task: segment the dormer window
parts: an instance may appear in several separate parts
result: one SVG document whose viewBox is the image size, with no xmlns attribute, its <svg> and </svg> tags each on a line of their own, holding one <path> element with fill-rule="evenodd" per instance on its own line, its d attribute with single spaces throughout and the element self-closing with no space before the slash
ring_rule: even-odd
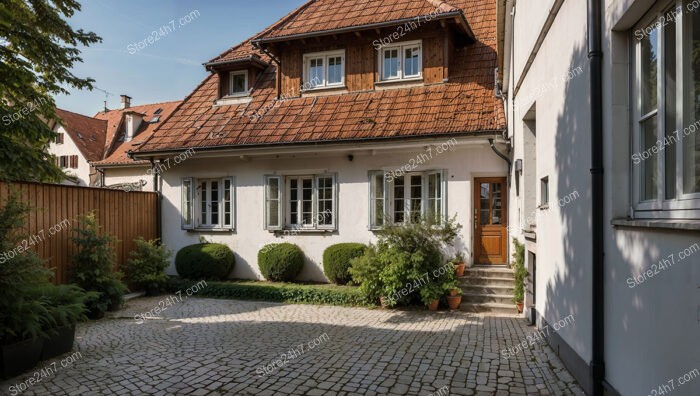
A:
<svg viewBox="0 0 700 396">
<path fill-rule="evenodd" d="M 248 73 L 246 69 L 242 71 L 234 71 L 230 72 L 230 76 L 229 93 L 230 96 L 243 96 L 248 94 Z"/>
<path fill-rule="evenodd" d="M 417 79 L 422 77 L 422 48 L 421 41 L 414 41 L 410 42 L 400 43 L 390 46 L 385 46 L 380 49 L 381 54 L 380 59 L 380 76 L 383 81 L 411 79 Z"/>
<path fill-rule="evenodd" d="M 316 89 L 336 87 L 341 87 L 345 85 L 344 77 L 345 75 L 345 50 L 333 51 L 305 54 L 304 57 L 304 78 L 305 86 L 311 89 Z"/>
</svg>

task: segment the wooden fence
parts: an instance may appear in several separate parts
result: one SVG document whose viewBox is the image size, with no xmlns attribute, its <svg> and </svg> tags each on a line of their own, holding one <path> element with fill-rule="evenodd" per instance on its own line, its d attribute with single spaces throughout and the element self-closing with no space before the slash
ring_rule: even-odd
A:
<svg viewBox="0 0 700 396">
<path fill-rule="evenodd" d="M 139 236 L 149 239 L 155 239 L 157 231 L 157 219 L 156 214 L 157 194 L 153 192 L 127 192 L 115 190 L 36 183 L 0 183 L 0 207 L 4 205 L 11 191 L 17 192 L 23 201 L 34 208 L 28 216 L 25 233 L 28 237 L 28 246 L 48 262 L 46 266 L 55 270 L 54 283 L 68 283 L 70 260 L 76 249 L 70 238 L 75 235 L 74 229 L 79 226 L 79 217 L 95 210 L 102 231 L 114 236 L 119 240 L 114 245 L 118 267 L 124 264 L 134 246 L 133 240 Z"/>
</svg>

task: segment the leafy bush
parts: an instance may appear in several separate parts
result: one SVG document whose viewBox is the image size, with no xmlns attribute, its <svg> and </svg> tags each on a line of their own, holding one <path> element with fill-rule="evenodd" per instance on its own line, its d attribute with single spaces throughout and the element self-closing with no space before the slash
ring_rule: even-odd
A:
<svg viewBox="0 0 700 396">
<path fill-rule="evenodd" d="M 7 344 L 17 341 L 42 335 L 42 330 L 49 321 L 49 313 L 45 305 L 31 293 L 32 288 L 48 285 L 53 272 L 44 267 L 44 263 L 35 252 L 23 249 L 25 236 L 19 232 L 25 224 L 26 217 L 30 210 L 28 206 L 20 202 L 16 193 L 11 193 L 4 206 L 0 207 L 0 296 L 0 344 Z"/>
<path fill-rule="evenodd" d="M 367 306 L 364 296 L 357 287 L 329 285 L 308 285 L 281 283 L 246 281 L 230 281 L 226 282 L 207 282 L 207 287 L 199 289 L 197 296 L 207 297 L 233 299 L 268 301 L 301 304 L 320 304 L 344 306 Z M 185 290 L 193 286 L 195 282 L 172 277 L 168 284 L 168 291 L 174 293 Z"/>
<path fill-rule="evenodd" d="M 202 243 L 184 247 L 177 253 L 175 261 L 178 274 L 183 278 L 201 280 L 226 280 L 234 268 L 235 262 L 235 256 L 232 250 L 226 244 L 210 243 Z"/>
<path fill-rule="evenodd" d="M 350 261 L 355 258 L 362 256 L 367 248 L 366 245 L 359 243 L 340 243 L 327 247 L 323 254 L 323 261 L 324 273 L 329 280 L 334 283 L 344 285 L 353 279 L 348 271 L 350 267 Z"/>
<path fill-rule="evenodd" d="M 376 301 L 377 297 L 386 297 L 388 305 L 410 304 L 420 299 L 427 303 L 434 300 L 437 289 L 447 281 L 444 277 L 450 272 L 440 268 L 447 265 L 443 252 L 444 247 L 452 244 L 461 228 L 452 218 L 438 223 L 429 218 L 417 218 L 412 223 L 395 226 L 385 226 L 379 234 L 376 247 L 370 247 L 362 257 L 353 260 L 350 272 L 354 281 L 360 284 L 360 289 L 369 300 Z M 416 292 L 429 284 L 431 286 L 422 294 Z"/>
<path fill-rule="evenodd" d="M 81 218 L 82 226 L 75 230 L 76 236 L 71 238 L 78 248 L 78 252 L 72 257 L 71 281 L 87 291 L 95 291 L 86 299 L 86 306 L 90 317 L 101 317 L 105 311 L 118 309 L 123 301 L 123 296 L 126 291 L 126 286 L 121 282 L 122 274 L 114 271 L 115 265 L 115 254 L 112 245 L 116 240 L 112 235 L 101 234 L 96 215 L 92 212 Z"/>
<path fill-rule="evenodd" d="M 46 284 L 31 289 L 31 293 L 36 297 L 47 310 L 47 319 L 44 323 L 44 330 L 48 333 L 61 327 L 72 326 L 81 321 L 86 319 L 85 315 L 86 311 L 84 303 L 89 298 L 97 298 L 97 292 L 86 293 L 83 289 L 75 285 L 58 285 Z"/>
<path fill-rule="evenodd" d="M 167 277 L 164 272 L 169 264 L 168 259 L 172 256 L 172 252 L 166 249 L 165 245 L 159 245 L 157 240 L 146 241 L 144 238 L 140 237 L 134 240 L 136 247 L 130 254 L 130 258 L 127 262 L 124 268 L 127 282 L 133 287 L 141 290 L 162 289 L 165 285 L 167 281 Z"/>
<path fill-rule="evenodd" d="M 288 243 L 280 243 L 278 244 L 270 244 L 263 247 L 258 254 L 258 263 L 262 274 L 268 281 L 293 281 L 299 274 L 303 268 L 304 260 L 304 255 L 300 248 L 296 245 Z"/>
<path fill-rule="evenodd" d="M 513 241 L 515 248 L 513 255 L 514 260 L 513 265 L 515 281 L 514 290 L 514 296 L 513 300 L 516 304 L 524 301 L 524 297 L 525 279 L 529 274 L 525 267 L 524 262 L 525 246 L 513 237 Z"/>
</svg>

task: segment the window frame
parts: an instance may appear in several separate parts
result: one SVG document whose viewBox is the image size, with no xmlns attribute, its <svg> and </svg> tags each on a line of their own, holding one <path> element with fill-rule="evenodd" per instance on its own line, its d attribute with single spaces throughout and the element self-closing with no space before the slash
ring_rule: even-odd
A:
<svg viewBox="0 0 700 396">
<path fill-rule="evenodd" d="M 411 41 L 399 42 L 389 45 L 383 46 L 377 50 L 379 51 L 378 58 L 378 77 L 380 82 L 403 81 L 419 80 L 423 78 L 423 47 L 422 40 L 415 40 Z M 396 77 L 385 78 L 384 73 L 384 69 L 385 51 L 398 49 L 398 69 L 397 67 L 398 76 Z M 405 51 L 412 47 L 418 47 L 419 52 L 418 59 L 418 74 L 408 76 L 404 75 L 405 71 L 406 60 Z"/>
<path fill-rule="evenodd" d="M 642 193 L 645 161 L 650 161 L 651 157 L 635 162 L 633 155 L 649 150 L 643 147 L 642 122 L 656 117 L 656 129 L 654 146 L 658 146 L 658 141 L 665 142 L 666 134 L 666 104 L 666 53 L 665 38 L 667 25 L 675 24 L 675 131 L 681 131 L 688 126 L 688 121 L 684 120 L 686 87 L 684 83 L 687 78 L 688 70 L 684 70 L 685 56 L 684 51 L 686 36 L 684 20 L 691 15 L 685 11 L 686 0 L 672 0 L 656 6 L 631 29 L 631 93 L 632 103 L 631 132 L 631 157 L 630 155 L 632 204 L 635 218 L 662 219 L 675 219 L 696 218 L 700 216 L 700 193 L 684 193 L 683 188 L 684 165 L 683 148 L 683 139 L 674 132 L 677 138 L 675 143 L 664 145 L 664 149 L 650 155 L 656 157 L 656 165 L 654 169 L 656 180 L 656 198 L 643 200 Z M 657 26 L 656 93 L 657 99 L 656 108 L 642 115 L 642 82 L 641 41 L 633 33 L 653 26 Z M 673 198 L 666 198 L 666 153 L 672 148 L 675 152 L 675 193 Z M 677 11 L 679 6 L 683 10 L 672 23 L 666 20 L 669 10 Z"/>
<path fill-rule="evenodd" d="M 248 96 L 250 91 L 249 82 L 249 77 L 248 70 L 235 70 L 229 72 L 229 76 L 227 97 L 235 97 Z M 243 75 L 245 80 L 244 85 L 245 83 L 244 91 L 240 92 L 233 92 L 233 77 L 236 75 Z"/>
<path fill-rule="evenodd" d="M 539 208 L 548 208 L 549 206 L 550 191 L 549 176 L 545 176 L 540 179 L 540 203 Z"/>
<path fill-rule="evenodd" d="M 432 169 L 423 171 L 407 172 L 400 175 L 393 175 L 386 171 L 375 170 L 368 172 L 368 185 L 369 198 L 368 202 L 369 210 L 369 216 L 368 229 L 374 231 L 379 230 L 386 225 L 389 226 L 406 224 L 406 219 L 410 220 L 410 216 L 405 215 L 411 212 L 411 197 L 406 195 L 407 190 L 410 193 L 411 186 L 409 181 L 411 176 L 421 175 L 421 216 L 425 216 L 428 213 L 431 206 L 430 200 L 429 181 L 430 176 L 439 174 L 440 182 L 438 187 L 440 192 L 439 205 L 440 212 L 439 217 L 441 221 L 447 220 L 447 189 L 448 185 L 446 176 L 447 174 L 447 169 Z M 403 177 L 405 182 L 404 187 L 404 222 L 394 222 L 394 215 L 395 201 L 394 194 L 394 180 L 398 177 Z M 376 208 L 376 201 L 380 198 L 377 198 L 376 183 L 378 177 L 383 177 L 383 207 L 384 215 L 381 219 L 377 217 Z"/>
<path fill-rule="evenodd" d="M 224 177 L 204 177 L 200 178 L 188 177 L 181 178 L 180 188 L 181 202 L 180 210 L 181 226 L 182 230 L 209 231 L 235 231 L 236 223 L 236 190 L 235 177 L 231 176 Z M 207 221 L 203 223 L 201 207 L 202 201 L 200 188 L 202 182 L 208 183 L 207 194 L 208 201 L 210 201 L 211 183 L 214 181 L 218 182 L 218 197 L 217 201 L 218 209 L 217 215 L 218 219 L 218 224 L 211 224 L 211 212 L 207 211 Z M 230 222 L 226 223 L 225 218 L 226 212 L 225 208 L 227 202 L 225 185 L 229 183 L 230 200 L 228 201 L 230 213 Z M 190 217 L 189 222 L 185 215 L 185 210 L 189 210 Z M 189 195 L 185 188 L 186 184 L 190 186 Z"/>
<path fill-rule="evenodd" d="M 320 231 L 335 231 L 338 227 L 338 179 L 336 173 L 328 173 L 306 174 L 270 175 L 266 175 L 264 182 L 265 197 L 264 212 L 264 228 L 270 232 L 288 230 L 315 232 Z M 298 223 L 303 213 L 301 212 L 302 206 L 303 196 L 298 195 L 294 203 L 291 200 L 291 180 L 297 180 L 297 188 L 302 189 L 301 181 L 306 180 L 311 180 L 312 196 L 311 195 L 312 208 L 312 224 Z M 332 220 L 331 224 L 318 224 L 319 212 L 319 179 L 330 178 L 332 195 L 331 201 L 332 209 Z M 278 197 L 279 224 L 274 225 L 270 223 L 270 207 L 267 202 L 270 201 L 270 192 L 268 188 L 269 180 L 274 179 L 278 181 Z M 298 206 L 296 212 L 298 216 L 296 225 L 291 223 L 291 209 L 294 204 Z"/>
<path fill-rule="evenodd" d="M 340 50 L 336 50 L 319 52 L 307 53 L 303 55 L 303 79 L 304 91 L 309 91 L 332 88 L 341 88 L 346 86 L 346 58 L 345 49 Z M 310 65 L 311 61 L 316 59 L 323 59 L 323 73 L 324 77 L 323 84 L 317 85 L 309 85 L 310 71 Z M 337 83 L 329 83 L 329 58 L 335 58 L 340 56 L 341 60 L 341 81 Z"/>
</svg>

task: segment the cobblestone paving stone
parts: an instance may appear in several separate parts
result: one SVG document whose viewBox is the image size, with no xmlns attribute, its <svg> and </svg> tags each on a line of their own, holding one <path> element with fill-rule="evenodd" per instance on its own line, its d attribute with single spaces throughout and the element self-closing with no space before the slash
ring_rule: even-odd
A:
<svg viewBox="0 0 700 396">
<path fill-rule="evenodd" d="M 517 318 L 487 316 L 456 312 L 402 311 L 191 298 L 167 308 L 160 317 L 139 324 L 132 316 L 154 309 L 164 297 L 134 299 L 113 317 L 78 325 L 75 348 L 83 357 L 24 391 L 22 395 L 91 395 L 106 394 L 129 395 L 393 395 L 429 395 L 446 386 L 450 395 L 583 395 L 582 390 L 548 346 L 536 344 L 508 359 L 501 357 L 500 350 L 517 345 L 536 330 Z M 9 394 L 8 387 L 27 380 L 33 372 L 0 383 L 0 392 Z M 275 360 L 297 348 L 296 356 L 288 356 L 281 366 Z M 267 376 L 262 369 L 266 366 L 272 370 Z M 38 366 L 44 367 L 52 362 L 47 360 Z"/>
</svg>

